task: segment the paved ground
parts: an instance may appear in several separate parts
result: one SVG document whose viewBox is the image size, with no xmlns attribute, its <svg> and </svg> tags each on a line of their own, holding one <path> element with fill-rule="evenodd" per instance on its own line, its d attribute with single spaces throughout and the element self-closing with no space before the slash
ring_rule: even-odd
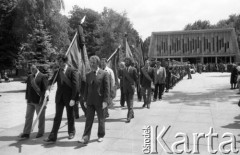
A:
<svg viewBox="0 0 240 155">
<path fill-rule="evenodd" d="M 170 148 L 174 143 L 185 139 L 183 137 L 175 138 L 175 135 L 180 132 L 185 133 L 189 140 L 190 149 L 195 148 L 193 133 L 203 133 L 208 134 L 212 126 L 214 132 L 219 134 L 218 138 L 213 138 L 213 149 L 219 151 L 215 154 L 221 154 L 218 148 L 219 144 L 231 138 L 222 138 L 223 134 L 227 132 L 233 133 L 236 138 L 237 149 L 240 149 L 240 129 L 240 108 L 236 105 L 239 99 L 238 90 L 231 90 L 229 82 L 230 77 L 230 73 L 205 73 L 201 74 L 194 74 L 192 80 L 187 80 L 186 77 L 179 83 L 168 93 L 164 94 L 163 100 L 151 103 L 151 109 L 141 108 L 143 102 L 137 102 L 135 98 L 134 106 L 135 118 L 128 124 L 125 123 L 126 119 L 127 109 L 119 107 L 119 94 L 114 101 L 115 103 L 114 109 L 110 109 L 110 117 L 106 122 L 106 135 L 102 143 L 97 143 L 97 120 L 96 118 L 93 126 L 92 135 L 90 143 L 86 146 L 77 143 L 83 133 L 85 119 L 83 116 L 76 121 L 77 134 L 73 140 L 68 140 L 66 114 L 64 115 L 56 144 L 47 145 L 42 141 L 49 133 L 52 127 L 55 110 L 54 103 L 54 91 L 52 91 L 51 98 L 47 109 L 46 118 L 46 133 L 44 137 L 39 139 L 35 138 L 37 130 L 35 129 L 29 140 L 22 141 L 18 141 L 17 136 L 22 132 L 24 121 L 26 107 L 24 95 L 25 84 L 19 82 L 5 83 L 0 84 L 0 119 L 0 155 L 31 154 L 47 155 L 50 154 L 86 154 L 90 155 L 95 154 L 109 155 L 122 154 L 128 154 L 135 155 L 143 154 L 142 151 L 144 142 L 143 131 L 144 126 L 151 125 L 154 129 L 158 124 L 158 133 L 160 133 L 164 125 L 166 127 L 171 126 L 163 138 Z M 210 145 L 207 138 L 203 138 L 199 140 L 199 154 L 205 155 L 210 154 L 208 151 L 208 145 Z M 167 154 L 159 144 L 157 144 L 157 154 Z M 184 145 L 180 144 L 178 150 L 183 149 Z M 231 148 L 228 144 L 226 148 Z M 166 149 L 166 145 L 163 147 Z"/>
</svg>

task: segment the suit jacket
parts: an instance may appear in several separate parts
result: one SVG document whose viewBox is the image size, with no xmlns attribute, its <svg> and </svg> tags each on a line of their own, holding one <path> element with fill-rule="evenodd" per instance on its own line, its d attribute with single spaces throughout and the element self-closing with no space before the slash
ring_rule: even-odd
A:
<svg viewBox="0 0 240 155">
<path fill-rule="evenodd" d="M 123 87 L 123 69 L 119 69 L 118 72 L 118 77 L 120 80 L 120 87 Z"/>
<path fill-rule="evenodd" d="M 32 74 L 29 75 L 27 79 L 26 94 L 25 99 L 26 97 L 27 103 L 42 104 L 42 100 L 43 101 L 46 89 L 47 89 L 48 83 L 47 75 L 43 74 L 40 71 L 37 76 L 36 75 L 36 79 Z M 40 91 L 39 95 L 35 90 L 32 85 L 31 80 L 35 80 L 35 82 L 37 86 L 40 90 Z M 41 98 L 41 102 L 40 100 Z"/>
<path fill-rule="evenodd" d="M 57 82 L 57 89 L 56 94 L 55 101 L 58 105 L 61 101 L 62 98 L 64 105 L 69 104 L 70 100 L 75 100 L 77 95 L 79 91 L 79 76 L 77 71 L 72 68 L 73 67 L 68 66 L 64 75 L 60 69 L 59 72 L 55 72 L 54 76 L 52 78 L 49 82 L 49 84 L 53 84 L 52 83 L 56 74 L 58 73 L 58 74 L 54 83 Z M 65 80 L 64 79 L 66 78 L 68 79 L 70 83 L 68 84 L 69 83 Z M 65 75 L 65 78 L 64 77 Z M 49 86 L 50 88 L 50 85 Z"/>
<path fill-rule="evenodd" d="M 109 103 L 110 90 L 109 77 L 108 73 L 99 68 L 97 75 L 92 71 L 86 75 L 86 79 L 84 95 L 84 99 L 87 103 L 87 105 L 93 105 L 97 106 L 102 107 L 102 103 L 105 102 Z"/>
<path fill-rule="evenodd" d="M 166 80 L 166 71 L 164 67 L 159 67 L 161 68 L 155 68 L 154 71 L 154 84 L 164 84 Z M 159 74 L 158 72 L 159 69 Z"/>
<path fill-rule="evenodd" d="M 137 71 L 135 67 L 129 66 L 131 67 L 125 67 L 123 70 L 123 92 L 125 93 L 129 92 L 134 94 L 134 92 L 135 88 L 134 83 L 137 83 L 138 77 Z M 130 79 L 126 76 L 128 76 L 132 79 Z"/>
<path fill-rule="evenodd" d="M 151 67 L 150 67 L 146 70 L 145 70 L 148 75 L 149 75 L 152 80 L 149 80 L 143 73 L 142 69 L 145 69 L 145 67 L 143 67 L 140 72 L 141 73 L 140 76 L 140 82 L 142 87 L 146 88 L 150 88 L 151 86 L 152 81 L 153 83 L 154 77 L 154 69 Z"/>
</svg>

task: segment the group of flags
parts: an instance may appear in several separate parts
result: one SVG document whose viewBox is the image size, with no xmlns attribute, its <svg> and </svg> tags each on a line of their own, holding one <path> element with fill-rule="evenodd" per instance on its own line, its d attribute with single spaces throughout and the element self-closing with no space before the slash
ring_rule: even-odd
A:
<svg viewBox="0 0 240 155">
<path fill-rule="evenodd" d="M 82 82 L 86 80 L 86 75 L 90 70 L 89 59 L 88 61 L 87 51 L 84 43 L 83 43 L 81 38 L 85 35 L 83 35 L 83 30 L 79 31 L 77 31 L 70 45 L 66 54 L 68 58 L 69 62 L 70 65 L 79 71 Z M 132 50 L 131 50 L 126 37 L 125 42 L 125 51 L 126 57 L 129 57 L 133 59 L 137 62 L 138 66 L 139 67 L 143 65 L 144 64 L 143 59 L 142 46 L 142 42 L 139 41 L 136 46 L 131 46 Z M 107 60 L 108 64 L 108 68 L 109 66 L 113 71 L 115 75 L 115 79 L 117 87 L 119 86 L 118 77 L 118 67 L 120 60 L 120 54 L 121 46 L 120 44 L 117 48 Z M 80 29 L 82 29 L 81 25 L 80 24 Z M 133 49 L 134 52 L 132 52 Z"/>
</svg>

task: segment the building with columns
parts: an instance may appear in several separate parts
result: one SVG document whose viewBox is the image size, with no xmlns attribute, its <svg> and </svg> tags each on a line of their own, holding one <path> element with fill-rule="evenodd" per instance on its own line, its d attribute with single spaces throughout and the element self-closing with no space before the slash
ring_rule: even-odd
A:
<svg viewBox="0 0 240 155">
<path fill-rule="evenodd" d="M 225 29 L 215 29 L 195 30 L 179 31 L 157 32 L 152 32 L 149 50 L 147 55 L 151 58 L 166 59 L 172 59 L 183 62 L 189 61 L 191 63 L 200 63 L 198 62 L 205 63 L 227 63 L 240 62 L 240 56 L 238 44 L 235 29 L 231 28 L 227 28 Z"/>
</svg>

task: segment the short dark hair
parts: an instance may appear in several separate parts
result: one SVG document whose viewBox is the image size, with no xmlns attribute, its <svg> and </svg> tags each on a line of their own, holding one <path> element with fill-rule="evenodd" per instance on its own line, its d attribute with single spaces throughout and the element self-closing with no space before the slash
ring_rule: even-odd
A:
<svg viewBox="0 0 240 155">
<path fill-rule="evenodd" d="M 125 57 L 124 60 L 125 63 L 127 60 L 131 63 L 129 64 L 133 64 L 133 59 L 129 57 Z"/>
<path fill-rule="evenodd" d="M 107 62 L 107 58 L 101 58 L 101 61 Z"/>
<path fill-rule="evenodd" d="M 61 60 L 65 63 L 69 62 L 68 61 L 68 57 L 64 54 L 59 54 L 57 60 Z"/>
</svg>

